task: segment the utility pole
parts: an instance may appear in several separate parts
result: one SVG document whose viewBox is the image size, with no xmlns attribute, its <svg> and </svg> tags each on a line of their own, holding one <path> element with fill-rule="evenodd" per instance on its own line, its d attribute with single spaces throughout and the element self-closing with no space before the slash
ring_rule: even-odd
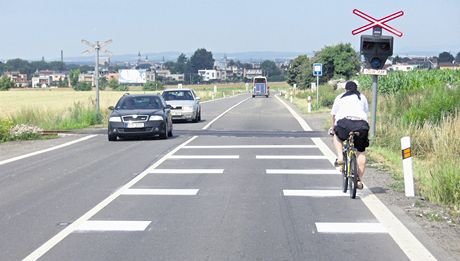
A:
<svg viewBox="0 0 460 261">
<path fill-rule="evenodd" d="M 96 97 L 96 110 L 97 120 L 100 121 L 101 119 L 100 108 L 99 87 L 99 52 L 102 51 L 102 52 L 110 54 L 110 53 L 111 52 L 104 48 L 108 44 L 112 43 L 112 40 L 109 40 L 101 42 L 98 41 L 94 42 L 90 42 L 86 40 L 82 39 L 81 42 L 82 43 L 86 45 L 91 48 L 84 51 L 83 54 L 94 52 L 96 53 L 95 58 L 95 75 Z"/>
</svg>

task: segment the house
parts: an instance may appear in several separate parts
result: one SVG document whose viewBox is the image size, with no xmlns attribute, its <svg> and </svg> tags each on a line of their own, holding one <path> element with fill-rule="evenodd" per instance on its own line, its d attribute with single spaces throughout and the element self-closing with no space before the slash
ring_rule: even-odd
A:
<svg viewBox="0 0 460 261">
<path fill-rule="evenodd" d="M 10 80 L 14 83 L 15 87 L 27 87 L 28 85 L 28 81 L 27 74 L 22 74 L 18 71 L 15 71 L 11 72 L 5 72 L 4 74 L 5 76 L 10 78 Z"/>
<path fill-rule="evenodd" d="M 251 79 L 255 77 L 256 76 L 263 76 L 263 72 L 262 69 L 244 69 L 243 73 L 243 77 L 249 79 Z"/>
<path fill-rule="evenodd" d="M 444 62 L 440 62 L 442 63 L 438 63 L 438 65 L 439 69 L 444 70 L 460 70 L 460 64 L 456 63 Z"/>
<path fill-rule="evenodd" d="M 32 87 L 35 88 L 45 88 L 51 86 L 52 80 L 52 79 L 51 75 L 40 75 L 36 76 L 33 76 L 32 79 Z"/>
<path fill-rule="evenodd" d="M 412 71 L 418 67 L 417 65 L 413 65 L 404 63 L 401 64 L 397 63 L 399 64 L 394 64 L 388 67 L 388 70 L 391 71 Z"/>
<path fill-rule="evenodd" d="M 82 82 L 89 83 L 92 85 L 90 86 L 95 86 L 95 76 L 93 72 L 89 72 L 87 73 L 82 73 L 79 75 L 78 82 Z"/>
<path fill-rule="evenodd" d="M 198 70 L 198 75 L 200 75 L 205 82 L 216 80 L 220 81 L 221 80 L 226 80 L 227 78 L 226 71 L 224 70 L 211 70 L 205 69 L 203 70 Z"/>
</svg>

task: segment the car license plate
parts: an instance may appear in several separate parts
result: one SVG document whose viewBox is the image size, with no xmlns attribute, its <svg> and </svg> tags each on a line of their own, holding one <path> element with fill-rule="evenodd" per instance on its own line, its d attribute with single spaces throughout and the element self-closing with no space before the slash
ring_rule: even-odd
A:
<svg viewBox="0 0 460 261">
<path fill-rule="evenodd" d="M 144 123 L 142 122 L 127 122 L 126 125 L 127 128 L 142 128 L 144 127 Z"/>
<path fill-rule="evenodd" d="M 181 114 L 182 114 L 180 110 L 172 110 L 171 113 L 172 116 L 181 116 Z"/>
</svg>

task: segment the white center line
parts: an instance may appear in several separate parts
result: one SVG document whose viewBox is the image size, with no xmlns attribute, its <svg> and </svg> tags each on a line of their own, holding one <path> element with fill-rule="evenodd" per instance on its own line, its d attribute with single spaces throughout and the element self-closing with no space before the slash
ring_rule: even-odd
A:
<svg viewBox="0 0 460 261">
<path fill-rule="evenodd" d="M 88 220 L 76 228 L 75 231 L 104 231 L 144 231 L 152 221 L 110 221 L 92 220 Z"/>
<path fill-rule="evenodd" d="M 197 195 L 199 190 L 200 189 L 127 189 L 127 190 L 121 193 L 121 195 L 176 195 L 180 196 Z"/>
<path fill-rule="evenodd" d="M 247 100 L 251 98 L 249 97 L 245 99 L 235 105 L 231 107 L 215 118 L 205 126 L 201 129 L 205 130 L 209 128 L 212 124 L 220 118 L 222 117 L 231 110 Z"/>
<path fill-rule="evenodd" d="M 224 170 L 225 169 L 152 169 L 148 171 L 150 172 L 148 173 L 155 174 L 223 174 Z"/>
<path fill-rule="evenodd" d="M 168 158 L 170 159 L 239 159 L 239 155 L 174 155 L 170 157 Z"/>
<path fill-rule="evenodd" d="M 382 224 L 378 223 L 335 223 L 317 222 L 315 224 L 318 232 L 321 233 L 387 233 L 387 231 Z"/>
<path fill-rule="evenodd" d="M 2 165 L 19 160 L 30 157 L 47 152 L 55 150 L 68 146 L 73 145 L 73 144 L 87 140 L 97 136 L 98 135 L 89 135 L 76 140 L 72 141 L 59 145 L 46 149 L 30 153 L 12 158 L 6 160 L 0 161 L 0 165 Z"/>
<path fill-rule="evenodd" d="M 185 149 L 267 149 L 271 148 L 278 149 L 284 149 L 309 148 L 318 148 L 318 146 L 316 145 L 230 145 L 212 146 L 214 145 L 206 146 L 196 146 L 190 145 L 192 146 L 186 146 L 182 148 Z"/>
<path fill-rule="evenodd" d="M 313 175 L 332 174 L 336 175 L 341 173 L 337 170 L 314 169 L 267 169 L 265 174 L 292 174 L 309 175 Z"/>
<path fill-rule="evenodd" d="M 319 156 L 301 155 L 256 155 L 256 159 L 309 159 L 307 160 L 314 159 L 327 159 L 327 157 L 325 156 Z"/>
<path fill-rule="evenodd" d="M 292 196 L 311 197 L 345 197 L 349 195 L 346 193 L 344 193 L 340 190 L 285 190 L 287 189 L 283 190 L 283 195 L 286 196 Z"/>
</svg>

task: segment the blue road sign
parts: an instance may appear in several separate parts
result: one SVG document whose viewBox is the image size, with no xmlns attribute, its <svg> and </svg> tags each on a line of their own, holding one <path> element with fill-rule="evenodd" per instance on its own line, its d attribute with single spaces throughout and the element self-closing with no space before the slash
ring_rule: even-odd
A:
<svg viewBox="0 0 460 261">
<path fill-rule="evenodd" d="M 322 76 L 322 64 L 320 63 L 314 63 L 313 66 L 313 76 Z"/>
</svg>

